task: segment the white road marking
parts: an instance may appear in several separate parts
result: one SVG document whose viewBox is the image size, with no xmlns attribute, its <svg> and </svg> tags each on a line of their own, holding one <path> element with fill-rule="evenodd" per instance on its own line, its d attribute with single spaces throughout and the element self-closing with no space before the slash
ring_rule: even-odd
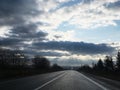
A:
<svg viewBox="0 0 120 90">
<path fill-rule="evenodd" d="M 81 73 L 80 73 L 82 76 L 91 82 L 98 86 L 104 90 L 110 90 L 105 87 L 94 81 Z"/>
<path fill-rule="evenodd" d="M 42 88 L 56 80 L 63 76 L 65 73 L 64 73 L 60 75 L 59 76 L 54 78 L 51 80 L 47 82 L 35 89 L 33 90 L 38 90 Z"/>
</svg>

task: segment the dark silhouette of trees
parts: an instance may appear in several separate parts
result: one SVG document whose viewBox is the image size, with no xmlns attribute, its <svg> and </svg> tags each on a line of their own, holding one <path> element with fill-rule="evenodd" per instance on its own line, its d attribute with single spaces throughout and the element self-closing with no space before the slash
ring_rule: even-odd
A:
<svg viewBox="0 0 120 90">
<path fill-rule="evenodd" d="M 80 71 L 91 72 L 92 70 L 92 68 L 88 65 L 84 65 L 79 68 Z"/>
<path fill-rule="evenodd" d="M 53 64 L 52 69 L 54 71 L 64 70 L 63 69 L 63 68 L 56 64 Z"/>
<path fill-rule="evenodd" d="M 8 67 L 8 68 L 12 66 L 12 67 L 15 66 L 24 66 L 26 64 L 27 58 L 21 51 L 17 50 L 1 49 L 0 50 L 0 67 L 3 68 Z"/>
<path fill-rule="evenodd" d="M 35 56 L 33 60 L 33 61 L 35 68 L 40 69 L 49 69 L 50 67 L 50 63 L 45 57 L 39 56 Z"/>
<path fill-rule="evenodd" d="M 104 60 L 104 63 L 100 58 L 96 64 L 91 64 L 94 66 L 92 67 L 88 66 L 90 65 L 84 65 L 79 68 L 79 70 L 88 71 L 93 72 L 91 71 L 98 72 L 107 72 L 105 71 L 109 72 L 113 72 L 115 67 L 114 62 L 113 64 L 113 60 L 111 56 L 106 56 Z"/>
<path fill-rule="evenodd" d="M 116 59 L 118 60 L 116 62 L 117 70 L 120 71 L 120 52 L 118 52 Z"/>
<path fill-rule="evenodd" d="M 113 58 L 110 56 L 106 56 L 104 60 L 104 61 L 100 59 L 99 59 L 97 63 L 93 63 L 92 65 L 94 66 L 92 67 L 89 65 L 84 65 L 79 68 L 78 71 L 86 72 L 89 73 L 100 76 L 107 78 L 109 78 L 115 80 L 120 80 L 120 76 L 119 78 L 120 74 L 120 52 L 117 53 L 116 61 L 115 63 L 115 59 L 113 63 Z"/>
<path fill-rule="evenodd" d="M 102 71 L 104 70 L 104 65 L 102 60 L 100 59 L 99 59 L 96 66 L 97 70 Z"/>
<path fill-rule="evenodd" d="M 47 58 L 40 56 L 36 56 L 32 59 L 29 58 L 28 60 L 28 58 L 22 51 L 18 50 L 13 50 L 0 48 L 0 79 L 3 78 L 1 79 L 6 78 L 11 78 L 20 77 L 32 75 L 37 74 L 45 73 L 54 71 L 63 70 L 60 66 L 56 65 L 56 64 L 51 67 L 50 64 L 49 60 Z M 33 60 L 33 63 L 30 62 Z"/>
<path fill-rule="evenodd" d="M 27 67 L 28 57 L 23 53 L 19 50 L 13 50 L 0 48 L 0 69 L 10 69 L 11 67 L 11 69 L 15 67 L 17 69 L 19 67 L 23 67 L 23 66 Z M 47 69 L 61 70 L 62 68 L 56 64 L 54 64 L 51 68 L 49 60 L 46 58 L 42 56 L 34 56 L 33 61 L 34 66 L 33 64 L 33 66 L 38 69 L 44 69 L 49 70 Z"/>
<path fill-rule="evenodd" d="M 112 57 L 110 56 L 106 56 L 104 62 L 104 64 L 106 71 L 113 71 L 114 70 L 114 66 Z"/>
</svg>

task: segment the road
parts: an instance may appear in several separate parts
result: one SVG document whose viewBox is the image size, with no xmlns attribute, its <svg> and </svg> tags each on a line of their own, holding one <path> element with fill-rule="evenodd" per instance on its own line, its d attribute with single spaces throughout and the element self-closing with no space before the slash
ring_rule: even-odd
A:
<svg viewBox="0 0 120 90">
<path fill-rule="evenodd" d="M 88 76 L 83 75 L 83 74 L 76 71 L 69 70 L 67 71 L 62 71 L 56 72 L 45 74 L 33 76 L 23 78 L 19 79 L 12 80 L 1 82 L 0 83 L 0 90 L 111 90 L 111 89 L 107 87 L 107 88 L 103 85 L 102 85 L 88 77 Z"/>
</svg>

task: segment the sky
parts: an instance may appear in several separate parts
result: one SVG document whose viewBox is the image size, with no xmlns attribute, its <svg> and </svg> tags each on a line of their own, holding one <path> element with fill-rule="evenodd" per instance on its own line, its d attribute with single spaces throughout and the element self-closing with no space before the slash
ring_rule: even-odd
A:
<svg viewBox="0 0 120 90">
<path fill-rule="evenodd" d="M 52 63 L 56 63 L 60 65 L 75 65 L 73 66 L 84 64 L 91 64 L 91 63 L 96 61 L 100 58 L 103 58 L 102 59 L 107 55 L 115 56 L 120 47 L 120 0 L 0 0 L 0 47 L 2 48 L 17 49 L 21 50 L 29 56 L 32 57 L 35 55 L 39 55 L 44 56 L 49 59 Z"/>
</svg>

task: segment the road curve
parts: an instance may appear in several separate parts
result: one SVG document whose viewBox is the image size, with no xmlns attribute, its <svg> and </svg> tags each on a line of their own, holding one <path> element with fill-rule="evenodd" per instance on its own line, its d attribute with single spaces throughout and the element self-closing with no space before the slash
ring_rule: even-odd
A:
<svg viewBox="0 0 120 90">
<path fill-rule="evenodd" d="M 28 77 L 20 79 L 13 80 L 2 82 L 0 84 L 0 90 L 111 90 L 107 88 L 94 81 L 88 77 L 87 77 L 84 75 L 76 71 L 69 70 L 67 71 L 63 71 L 51 73 L 39 75 Z"/>
</svg>

